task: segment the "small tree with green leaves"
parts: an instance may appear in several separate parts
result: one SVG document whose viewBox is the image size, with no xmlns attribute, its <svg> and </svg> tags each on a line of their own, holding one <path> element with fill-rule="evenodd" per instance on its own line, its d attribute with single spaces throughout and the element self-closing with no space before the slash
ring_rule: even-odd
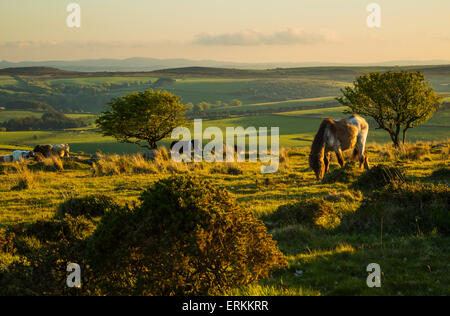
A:
<svg viewBox="0 0 450 316">
<path fill-rule="evenodd" d="M 338 102 L 348 107 L 347 113 L 355 113 L 366 116 L 370 116 L 376 121 L 380 128 L 387 131 L 396 147 L 400 146 L 400 133 L 402 133 L 402 139 L 404 144 L 406 139 L 406 132 L 410 129 L 424 123 L 430 119 L 439 107 L 441 98 L 434 90 L 421 72 L 413 72 L 403 71 L 395 72 L 389 71 L 384 73 L 370 73 L 357 78 L 352 87 L 347 87 L 342 90 L 343 97 L 336 98 Z"/>
<path fill-rule="evenodd" d="M 184 115 L 186 111 L 186 106 L 181 103 L 181 99 L 177 96 L 169 92 L 148 90 L 149 91 L 135 92 L 122 97 L 115 98 L 109 103 L 109 107 L 96 121 L 104 136 L 112 136 L 121 142 L 132 143 L 150 149 L 157 149 L 157 142 L 168 136 L 174 128 L 187 124 Z M 149 144 L 141 144 L 144 142 Z"/>
<path fill-rule="evenodd" d="M 233 99 L 230 104 L 233 107 L 238 107 L 243 105 L 243 102 L 237 99 Z"/>
</svg>

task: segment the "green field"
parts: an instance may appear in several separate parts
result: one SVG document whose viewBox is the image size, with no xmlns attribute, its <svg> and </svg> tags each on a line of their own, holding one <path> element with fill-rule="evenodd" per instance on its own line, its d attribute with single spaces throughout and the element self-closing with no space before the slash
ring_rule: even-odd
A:
<svg viewBox="0 0 450 316">
<path fill-rule="evenodd" d="M 7 121 L 14 118 L 27 117 L 41 117 L 42 115 L 42 113 L 33 111 L 0 111 L 0 123 L 3 122 Z"/>
<path fill-rule="evenodd" d="M 326 117 L 343 118 L 349 115 L 343 113 L 344 108 L 334 108 L 315 109 L 300 111 L 286 112 L 270 115 L 243 117 L 220 120 L 204 120 L 203 128 L 214 126 L 221 128 L 224 133 L 227 127 L 280 127 L 280 146 L 285 147 L 301 147 L 310 146 L 313 137 L 322 119 Z M 103 137 L 89 128 L 80 130 L 47 132 L 37 131 L 15 132 L 0 132 L 0 145 L 15 145 L 34 146 L 38 144 L 58 144 L 65 143 L 70 144 L 72 152 L 82 152 L 92 154 L 96 152 L 113 153 L 132 153 L 141 152 L 143 148 L 130 144 L 120 144 L 110 137 Z M 438 111 L 428 123 L 410 130 L 408 136 L 408 141 L 425 141 L 446 140 L 450 138 L 450 110 Z M 391 141 L 386 131 L 375 129 L 376 124 L 370 121 L 372 129 L 369 134 L 368 142 L 373 142 L 383 144 Z M 95 117 L 88 115 L 73 115 L 73 117 L 88 117 L 92 122 Z M 160 144 L 167 146 L 171 141 L 167 139 Z M 0 122 L 3 116 L 0 111 Z"/>
<path fill-rule="evenodd" d="M 308 110 L 288 112 L 267 115 L 242 117 L 219 120 L 203 120 L 203 128 L 214 126 L 221 128 L 225 134 L 226 127 L 280 127 L 280 146 L 285 147 L 308 147 L 323 118 L 330 117 L 337 119 L 349 116 L 343 113 L 346 108 L 338 107 L 314 109 L 312 104 L 312 109 Z M 62 131 L 53 131 L 0 132 L 0 144 L 9 145 L 34 146 L 38 144 L 49 143 L 54 144 L 65 143 L 70 144 L 72 152 L 82 152 L 92 154 L 96 152 L 113 153 L 134 153 L 144 150 L 137 145 L 117 143 L 112 137 L 104 137 L 90 128 L 83 128 L 78 130 Z M 425 124 L 410 130 L 407 135 L 409 141 L 425 141 L 446 140 L 450 138 L 450 108 L 436 113 L 430 121 Z M 369 119 L 371 126 L 368 141 L 381 144 L 390 142 L 389 135 L 383 130 L 375 130 L 376 124 Z M 31 114 L 27 112 L 0 111 L 0 121 L 10 117 L 17 117 Z M 91 124 L 96 116 L 83 114 L 69 114 L 68 117 L 79 118 L 86 118 Z M 167 139 L 160 144 L 167 146 L 171 141 Z M 30 113 L 36 116 L 40 113 Z"/>
</svg>

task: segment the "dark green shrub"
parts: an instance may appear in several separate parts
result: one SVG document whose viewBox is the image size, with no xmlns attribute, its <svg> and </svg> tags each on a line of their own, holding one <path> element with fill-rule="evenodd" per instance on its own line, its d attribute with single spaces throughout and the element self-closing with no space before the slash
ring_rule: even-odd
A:
<svg viewBox="0 0 450 316">
<path fill-rule="evenodd" d="M 302 225 L 328 229 L 336 228 L 340 224 L 341 214 L 334 209 L 331 203 L 319 198 L 313 198 L 311 199 L 280 206 L 274 213 L 264 217 L 264 221 L 270 225 L 275 227 L 293 225 Z"/>
<path fill-rule="evenodd" d="M 406 182 L 405 176 L 404 172 L 400 169 L 396 167 L 391 167 L 383 165 L 378 165 L 363 173 L 357 180 L 354 184 L 354 187 L 361 189 L 371 190 L 372 189 L 380 189 L 389 184 L 402 184 Z"/>
<path fill-rule="evenodd" d="M 6 268 L 0 272 L 0 295 L 67 295 L 96 294 L 90 288 L 91 284 L 95 285 L 94 278 L 88 265 L 85 260 L 86 238 L 92 234 L 95 228 L 94 224 L 89 220 L 83 217 L 73 218 L 69 216 L 61 220 L 41 220 L 32 224 L 18 224 L 9 229 L 15 233 L 14 244 L 17 249 L 17 254 L 21 256 L 19 260 L 15 261 Z M 67 265 L 72 262 L 77 263 L 82 267 L 82 274 L 84 287 L 80 290 L 66 287 Z"/>
<path fill-rule="evenodd" d="M 383 231 L 396 234 L 411 233 L 428 233 L 436 229 L 440 233 L 446 235 L 450 235 L 450 210 L 449 205 L 450 195 L 450 191 L 448 187 L 443 185 L 413 185 L 403 184 L 401 185 L 392 185 L 388 186 L 383 190 L 364 200 L 361 206 L 354 214 L 350 214 L 344 217 L 342 223 L 341 227 L 346 230 L 355 231 L 367 231 L 378 232 L 381 228 L 381 223 L 383 223 Z"/>
<path fill-rule="evenodd" d="M 266 227 L 247 210 L 239 208 L 233 196 L 226 190 L 216 186 L 207 181 L 189 177 L 175 177 L 159 181 L 141 195 L 142 206 L 133 211 L 125 209 L 111 212 L 104 216 L 90 243 L 89 256 L 92 265 L 102 277 L 100 286 L 105 294 L 166 295 L 207 295 L 222 294 L 230 288 L 248 284 L 268 275 L 272 268 L 282 267 L 286 264 L 286 260 L 266 231 Z"/>
<path fill-rule="evenodd" d="M 450 168 L 443 167 L 434 171 L 429 178 L 432 180 L 437 180 L 441 181 L 442 180 L 448 183 L 450 180 Z"/>
<path fill-rule="evenodd" d="M 6 229 L 0 228 L 0 252 L 9 253 L 13 253 L 16 251 L 14 245 L 14 240 L 15 236 L 14 233 L 8 232 Z"/>
<path fill-rule="evenodd" d="M 73 217 L 84 216 L 88 218 L 93 218 L 102 216 L 110 210 L 118 208 L 117 204 L 113 198 L 103 195 L 91 195 L 86 197 L 76 198 L 71 198 L 67 200 L 58 206 L 56 213 L 57 218 L 62 218 L 68 214 Z"/>
<path fill-rule="evenodd" d="M 11 227 L 10 230 L 18 236 L 32 236 L 43 242 L 56 242 L 81 240 L 92 234 L 95 229 L 94 223 L 83 216 L 73 218 L 69 215 L 62 219 L 49 219 L 39 220 L 30 224 L 19 224 Z"/>
</svg>

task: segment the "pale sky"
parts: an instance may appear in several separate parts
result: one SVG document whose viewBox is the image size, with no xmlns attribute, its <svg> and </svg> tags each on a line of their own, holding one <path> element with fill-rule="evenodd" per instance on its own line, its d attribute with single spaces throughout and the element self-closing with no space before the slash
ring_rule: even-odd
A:
<svg viewBox="0 0 450 316">
<path fill-rule="evenodd" d="M 304 62 L 313 61 L 342 63 L 377 62 L 396 60 L 450 60 L 450 0 L 213 0 L 5 0 L 0 1 L 0 60 L 16 61 L 57 60 L 75 60 L 97 58 L 126 58 L 135 57 L 205 59 L 239 62 Z M 81 6 L 81 28 L 69 28 L 66 24 L 66 6 L 73 1 Z M 366 21 L 369 14 L 365 8 L 372 2 L 378 3 L 382 10 L 382 28 L 368 28 Z"/>
</svg>

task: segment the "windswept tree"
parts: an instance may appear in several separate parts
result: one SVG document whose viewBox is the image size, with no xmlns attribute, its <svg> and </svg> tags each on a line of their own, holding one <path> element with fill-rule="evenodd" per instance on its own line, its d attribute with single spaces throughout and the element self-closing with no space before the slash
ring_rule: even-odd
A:
<svg viewBox="0 0 450 316">
<path fill-rule="evenodd" d="M 383 73 L 370 73 L 357 78 L 352 87 L 347 87 L 342 90 L 343 97 L 337 98 L 337 102 L 350 108 L 345 112 L 358 114 L 371 117 L 376 121 L 380 128 L 387 131 L 396 147 L 400 146 L 400 133 L 402 133 L 402 140 L 405 144 L 407 130 L 424 123 L 430 119 L 439 107 L 441 97 L 434 90 L 421 72 L 412 72 L 404 71 L 394 72 L 390 71 Z"/>
<path fill-rule="evenodd" d="M 114 136 L 119 142 L 132 143 L 150 149 L 157 149 L 157 142 L 168 136 L 174 128 L 188 124 L 184 117 L 186 106 L 181 103 L 181 99 L 177 96 L 166 91 L 157 91 L 150 90 L 141 92 L 135 92 L 122 97 L 114 98 L 108 105 L 108 109 L 96 120 L 96 124 L 100 127 L 101 133 L 105 136 Z"/>
</svg>

